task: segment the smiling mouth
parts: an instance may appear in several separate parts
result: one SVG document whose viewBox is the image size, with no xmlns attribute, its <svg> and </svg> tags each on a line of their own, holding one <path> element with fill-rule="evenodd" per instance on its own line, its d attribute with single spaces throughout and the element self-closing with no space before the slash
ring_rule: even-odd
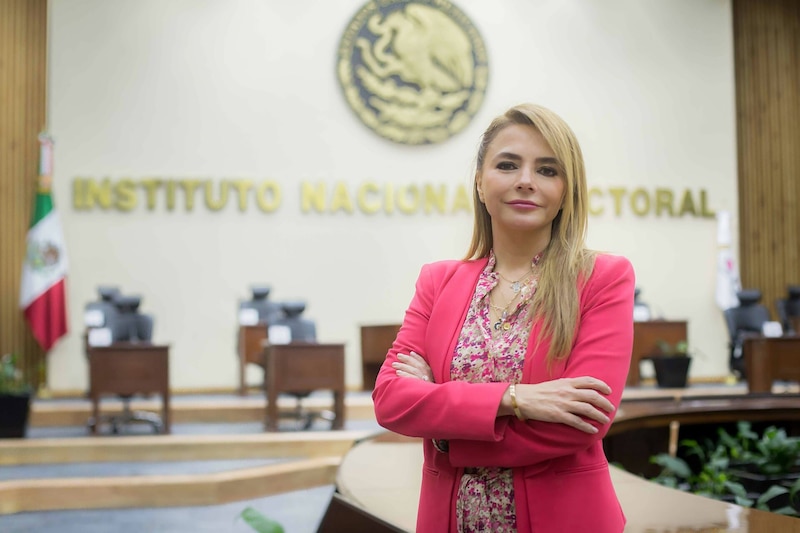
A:
<svg viewBox="0 0 800 533">
<path fill-rule="evenodd" d="M 524 207 L 531 208 L 542 207 L 537 204 L 533 202 L 520 200 L 516 200 L 514 201 L 508 202 L 508 206 L 509 205 L 517 207 Z"/>
</svg>

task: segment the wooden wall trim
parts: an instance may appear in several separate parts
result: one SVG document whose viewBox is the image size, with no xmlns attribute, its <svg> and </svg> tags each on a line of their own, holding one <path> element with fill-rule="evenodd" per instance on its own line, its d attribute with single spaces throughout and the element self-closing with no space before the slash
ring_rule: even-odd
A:
<svg viewBox="0 0 800 533">
<path fill-rule="evenodd" d="M 760 289 L 764 295 L 762 300 L 776 320 L 775 299 L 786 295 L 787 285 L 800 283 L 800 3 L 795 0 L 733 0 L 733 7 L 736 96 L 741 275 L 743 287 Z"/>
<path fill-rule="evenodd" d="M 23 360 L 25 372 L 36 385 L 40 377 L 44 354 L 32 336 L 19 308 L 20 275 L 25 251 L 25 240 L 35 193 L 38 170 L 38 134 L 46 127 L 47 33 L 47 0 L 3 0 L 0 5 L 0 116 L 0 355 L 12 352 L 18 353 Z"/>
</svg>

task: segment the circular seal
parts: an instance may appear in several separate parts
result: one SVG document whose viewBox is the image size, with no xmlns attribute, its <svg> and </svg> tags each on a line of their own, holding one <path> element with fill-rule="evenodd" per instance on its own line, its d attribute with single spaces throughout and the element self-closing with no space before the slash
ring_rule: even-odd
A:
<svg viewBox="0 0 800 533">
<path fill-rule="evenodd" d="M 446 0 L 373 0 L 366 3 L 351 20 L 340 41 L 337 66 L 338 76 L 347 102 L 363 123 L 380 135 L 395 142 L 413 145 L 439 143 L 464 129 L 482 104 L 488 81 L 488 66 L 485 46 L 477 30 L 464 13 Z"/>
</svg>

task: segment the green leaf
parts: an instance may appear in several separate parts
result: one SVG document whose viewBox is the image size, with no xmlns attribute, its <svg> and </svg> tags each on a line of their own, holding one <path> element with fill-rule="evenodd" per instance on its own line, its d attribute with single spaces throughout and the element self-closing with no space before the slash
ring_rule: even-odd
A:
<svg viewBox="0 0 800 533">
<path fill-rule="evenodd" d="M 254 530 L 259 533 L 284 533 L 284 530 L 282 526 L 276 522 L 270 519 L 251 507 L 246 507 L 239 516 Z"/>
<path fill-rule="evenodd" d="M 732 494 L 738 497 L 746 498 L 746 491 L 741 483 L 726 481 L 724 483 L 725 488 Z"/>
<path fill-rule="evenodd" d="M 780 495 L 787 494 L 789 491 L 789 489 L 780 485 L 773 485 L 768 488 L 768 490 L 761 494 L 757 500 L 757 504 L 766 504 L 767 502 Z"/>
<path fill-rule="evenodd" d="M 679 478 L 688 479 L 692 474 L 691 469 L 685 461 L 679 458 L 673 457 L 668 454 L 659 454 L 650 458 L 650 462 L 660 466 L 669 472 L 674 473 Z"/>
</svg>

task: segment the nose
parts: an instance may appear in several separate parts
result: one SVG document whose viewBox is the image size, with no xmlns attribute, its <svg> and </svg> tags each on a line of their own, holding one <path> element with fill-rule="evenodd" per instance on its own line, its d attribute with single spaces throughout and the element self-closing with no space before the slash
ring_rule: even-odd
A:
<svg viewBox="0 0 800 533">
<path fill-rule="evenodd" d="M 523 166 L 518 174 L 516 186 L 515 189 L 520 190 L 527 189 L 531 191 L 535 189 L 535 174 L 534 170 Z"/>
</svg>

